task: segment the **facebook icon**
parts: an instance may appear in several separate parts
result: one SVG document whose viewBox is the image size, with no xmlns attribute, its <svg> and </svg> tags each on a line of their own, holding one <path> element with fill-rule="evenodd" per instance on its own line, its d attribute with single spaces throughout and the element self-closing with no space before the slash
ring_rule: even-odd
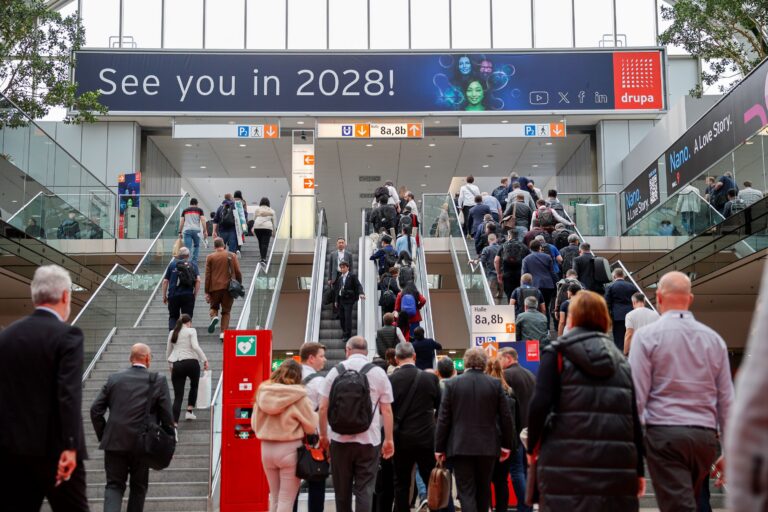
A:
<svg viewBox="0 0 768 512">
<path fill-rule="evenodd" d="M 341 135 L 344 137 L 352 137 L 353 135 L 353 125 L 342 125 L 341 130 Z"/>
<path fill-rule="evenodd" d="M 535 137 L 536 135 L 536 125 L 524 125 L 524 130 L 526 138 L 527 137 Z"/>
<path fill-rule="evenodd" d="M 238 125 L 237 130 L 238 137 L 249 137 L 250 129 L 249 131 L 249 126 L 246 126 Z"/>
</svg>

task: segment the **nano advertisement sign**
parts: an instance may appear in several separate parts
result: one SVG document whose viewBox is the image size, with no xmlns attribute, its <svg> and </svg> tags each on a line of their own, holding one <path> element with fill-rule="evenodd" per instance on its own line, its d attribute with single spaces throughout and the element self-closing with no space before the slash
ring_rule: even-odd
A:
<svg viewBox="0 0 768 512">
<path fill-rule="evenodd" d="M 658 111 L 664 109 L 663 50 L 488 53 L 265 53 L 173 52 L 88 50 L 76 52 L 75 78 L 80 93 L 93 90 L 101 91 L 101 101 L 114 113 L 303 113 L 451 113 L 506 112 Z"/>
<path fill-rule="evenodd" d="M 622 192 L 626 225 L 628 228 L 640 219 L 652 208 L 660 202 L 658 166 L 655 162 L 639 176 Z"/>
</svg>

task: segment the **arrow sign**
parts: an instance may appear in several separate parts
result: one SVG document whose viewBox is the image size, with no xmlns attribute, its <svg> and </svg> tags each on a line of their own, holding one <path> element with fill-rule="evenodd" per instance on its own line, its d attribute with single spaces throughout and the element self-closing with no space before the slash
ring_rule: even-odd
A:
<svg viewBox="0 0 768 512">
<path fill-rule="evenodd" d="M 303 182 L 304 184 L 304 189 L 313 189 L 315 188 L 314 184 L 315 180 L 312 178 L 304 178 Z"/>
<path fill-rule="evenodd" d="M 369 124 L 365 123 L 366 124 L 355 124 L 355 138 L 369 138 L 370 128 Z"/>
<path fill-rule="evenodd" d="M 314 165 L 315 161 L 314 155 L 304 155 L 303 162 L 304 160 L 304 165 Z"/>
<path fill-rule="evenodd" d="M 566 137 L 566 132 L 565 125 L 562 123 L 550 123 L 550 137 Z"/>
<path fill-rule="evenodd" d="M 274 124 L 269 124 L 264 126 L 264 139 L 274 139 L 279 138 L 279 129 L 278 125 Z"/>
<path fill-rule="evenodd" d="M 413 123 L 409 123 L 407 128 L 408 134 L 411 137 L 421 137 L 422 135 L 422 125 L 420 124 Z"/>
</svg>

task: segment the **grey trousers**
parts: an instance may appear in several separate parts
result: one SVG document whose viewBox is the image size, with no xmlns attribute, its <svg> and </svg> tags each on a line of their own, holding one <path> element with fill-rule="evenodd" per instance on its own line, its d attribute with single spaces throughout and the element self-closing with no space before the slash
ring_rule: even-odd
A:
<svg viewBox="0 0 768 512">
<path fill-rule="evenodd" d="M 694 427 L 674 426 L 648 426 L 645 435 L 645 442 L 647 461 L 660 512 L 697 512 L 697 497 L 712 464 L 716 460 L 718 441 L 714 430 Z"/>
<path fill-rule="evenodd" d="M 340 443 L 332 440 L 330 448 L 332 462 L 331 467 L 335 496 L 336 512 L 352 512 L 352 497 L 354 492 L 356 512 L 370 512 L 372 508 L 372 501 L 378 467 L 380 451 L 380 446 L 356 443 Z"/>
</svg>

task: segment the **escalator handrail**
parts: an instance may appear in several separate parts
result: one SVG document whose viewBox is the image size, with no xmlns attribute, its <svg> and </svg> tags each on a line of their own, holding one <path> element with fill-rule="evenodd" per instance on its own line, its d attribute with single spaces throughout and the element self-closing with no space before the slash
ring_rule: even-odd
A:
<svg viewBox="0 0 768 512">
<path fill-rule="evenodd" d="M 306 342 L 317 342 L 319 338 L 319 323 L 321 319 L 322 304 L 318 305 L 318 297 L 322 298 L 324 286 L 327 246 L 327 237 L 323 234 L 322 226 L 324 221 L 325 209 L 319 208 L 317 215 L 318 221 L 317 226 L 315 248 L 307 315 L 307 321 L 304 338 Z"/>
<path fill-rule="evenodd" d="M 449 248 L 453 264 L 456 270 L 458 286 L 467 324 L 468 327 L 472 325 L 471 320 L 471 306 L 466 289 L 463 285 L 463 274 L 460 269 L 460 265 L 458 255 L 455 247 L 451 241 L 449 235 Z"/>
<path fill-rule="evenodd" d="M 428 338 L 435 338 L 434 329 L 433 318 L 431 310 L 431 301 L 429 287 L 429 282 L 428 278 L 425 258 L 426 258 L 423 246 L 417 246 L 417 256 L 419 283 L 419 289 L 426 301 L 425 305 L 421 310 L 425 328 L 425 336 Z"/>
<path fill-rule="evenodd" d="M 24 210 L 36 200 L 41 196 L 45 195 L 43 191 L 41 191 L 36 194 L 27 202 L 23 205 L 12 215 L 5 221 L 10 224 L 13 219 L 20 214 L 20 212 Z"/>
<path fill-rule="evenodd" d="M 161 238 L 166 228 L 171 221 L 176 221 L 177 219 L 175 212 L 177 212 L 188 194 L 183 194 L 163 225 L 138 264 L 135 266 L 133 271 L 129 271 L 127 268 L 120 264 L 115 264 L 95 292 L 89 299 L 84 307 L 80 311 L 72 323 L 74 326 L 97 296 L 99 292 L 107 282 L 109 278 L 118 268 L 122 268 L 128 273 L 135 275 L 139 270 L 146 260 L 149 254 L 153 249 Z M 162 281 L 161 279 L 151 295 L 149 300 L 139 315 L 137 322 L 142 318 L 148 307 L 156 291 L 157 287 Z"/>
</svg>

